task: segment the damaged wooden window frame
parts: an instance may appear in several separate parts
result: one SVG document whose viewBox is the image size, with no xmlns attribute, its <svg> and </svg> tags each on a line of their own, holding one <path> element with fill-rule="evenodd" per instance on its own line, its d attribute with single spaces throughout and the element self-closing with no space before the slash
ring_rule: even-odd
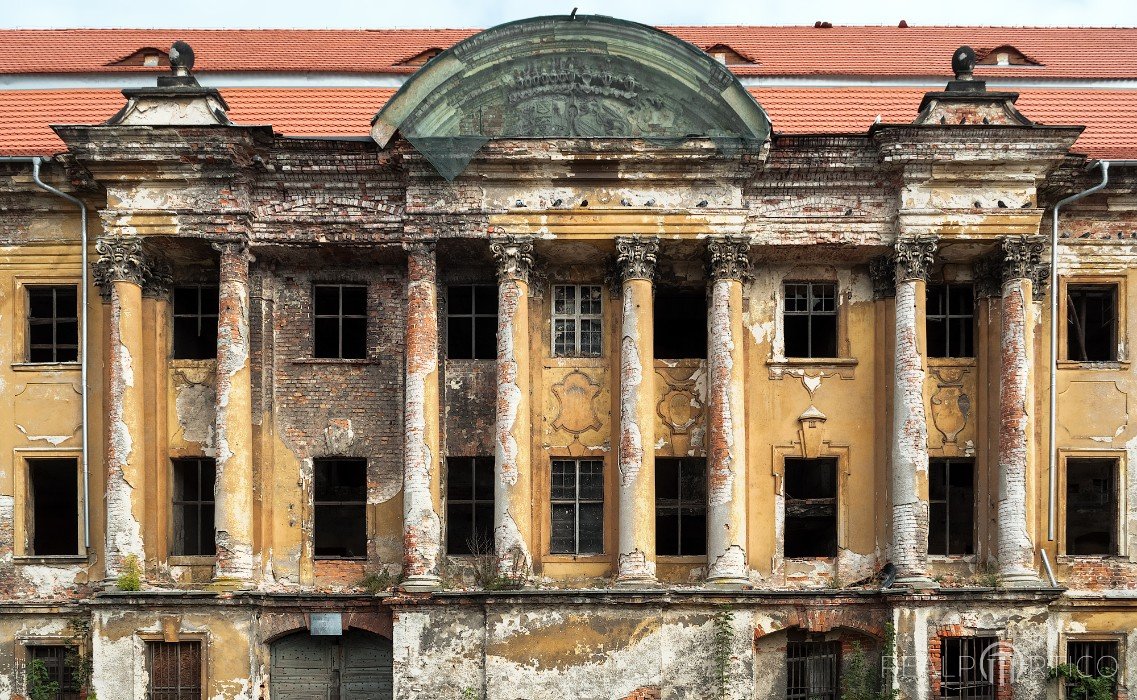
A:
<svg viewBox="0 0 1137 700">
<path fill-rule="evenodd" d="M 368 288 L 365 284 L 338 283 L 316 283 L 312 288 L 313 332 L 313 357 L 321 359 L 333 359 L 350 360 L 367 359 Z M 335 298 L 334 309 L 324 305 L 332 300 L 328 297 L 334 293 Z M 336 339 L 332 344 L 326 339 L 330 336 Z"/>
<path fill-rule="evenodd" d="M 495 458 L 491 456 L 457 457 L 451 456 L 446 458 L 447 472 L 446 491 L 447 495 L 446 512 L 446 550 L 449 555 L 463 556 L 492 552 L 494 548 L 494 512 Z"/>
<path fill-rule="evenodd" d="M 78 648 L 72 644 L 59 643 L 47 640 L 30 640 L 24 645 L 25 653 L 25 668 L 30 668 L 31 663 L 38 660 L 42 662 L 47 672 L 49 681 L 58 684 L 58 691 L 54 696 L 54 700 L 80 700 L 80 688 L 75 676 Z M 25 673 L 25 690 L 31 698 L 31 689 L 27 688 L 28 680 Z"/>
<path fill-rule="evenodd" d="M 929 554 L 940 556 L 968 556 L 975 554 L 975 491 L 976 473 L 974 460 L 961 458 L 937 458 L 929 460 Z"/>
<path fill-rule="evenodd" d="M 470 360 L 493 360 L 497 358 L 498 295 L 496 285 L 448 285 L 447 290 L 447 359 Z"/>
<path fill-rule="evenodd" d="M 216 475 L 215 459 L 200 457 L 171 459 L 172 487 L 172 508 L 171 555 L 183 557 L 215 557 L 214 500 L 214 491 Z M 187 486 L 193 486 L 192 490 L 187 491 Z"/>
<path fill-rule="evenodd" d="M 832 558 L 837 556 L 840 545 L 840 531 L 839 500 L 841 469 L 839 456 L 823 456 L 812 458 L 785 456 L 783 460 L 784 518 L 782 543 L 783 555 L 786 559 Z M 808 497 L 799 489 L 805 485 L 797 483 L 805 474 L 803 469 L 826 467 L 832 471 L 830 479 L 832 495 Z M 803 537 L 800 528 L 805 520 L 832 520 L 832 535 L 820 543 L 815 536 Z M 817 511 L 813 515 L 808 511 Z"/>
<path fill-rule="evenodd" d="M 554 286 L 552 298 L 552 348 L 554 357 L 599 357 L 602 353 L 602 333 L 603 287 L 599 285 L 579 285 L 559 284 Z"/>
<path fill-rule="evenodd" d="M 367 462 L 366 458 L 344 457 L 325 457 L 313 459 L 313 506 L 312 549 L 315 560 L 364 560 L 367 554 Z M 336 530 L 335 548 L 341 553 L 329 553 L 327 545 L 321 545 L 322 536 L 337 525 L 345 530 Z M 355 483 L 343 484 L 344 476 L 357 469 Z M 331 514 L 335 515 L 336 523 L 328 522 Z"/>
<path fill-rule="evenodd" d="M 782 309 L 783 347 L 786 359 L 833 359 L 839 356 L 838 299 L 837 283 L 831 281 L 787 280 L 782 285 L 783 298 Z"/>
<path fill-rule="evenodd" d="M 653 307 L 653 343 L 655 360 L 707 359 L 708 304 L 705 289 L 656 289 Z"/>
<path fill-rule="evenodd" d="M 16 502 L 22 509 L 15 520 L 17 548 L 16 556 L 31 558 L 54 558 L 72 559 L 84 557 L 82 516 L 83 498 L 78 450 L 57 451 L 19 450 L 21 463 L 16 486 Z M 59 545 L 47 547 L 45 542 L 37 544 L 37 531 L 46 526 L 63 529 L 55 539 L 74 543 L 70 547 Z M 46 504 L 39 502 L 48 494 L 56 507 L 71 510 L 70 514 L 54 512 L 42 513 Z M 45 484 L 37 485 L 38 478 L 32 473 L 39 469 L 55 468 L 59 473 L 44 475 Z M 71 484 L 72 488 L 63 490 L 65 484 Z"/>
<path fill-rule="evenodd" d="M 78 363 L 79 342 L 78 290 L 75 285 L 36 284 L 25 286 L 26 340 L 26 363 L 33 364 Z"/>
<path fill-rule="evenodd" d="M 657 457 L 655 462 L 656 478 L 656 556 L 706 556 L 707 505 L 706 496 L 706 458 L 687 457 L 677 458 Z M 672 476 L 670 483 L 666 476 Z"/>
<path fill-rule="evenodd" d="M 172 295 L 173 323 L 172 343 L 174 359 L 204 360 L 216 358 L 219 309 L 219 284 L 187 284 L 174 287 Z"/>
<path fill-rule="evenodd" d="M 975 356 L 974 346 L 975 332 L 975 310 L 973 284 L 968 283 L 927 284 L 926 293 L 926 343 L 928 356 L 934 358 L 970 358 Z"/>
<path fill-rule="evenodd" d="M 1121 276 L 1104 276 L 1074 275 L 1062 278 L 1061 282 L 1063 301 L 1060 305 L 1060 313 L 1064 315 L 1059 324 L 1059 364 L 1069 367 L 1099 363 L 1119 363 L 1126 364 L 1129 358 L 1122 355 L 1122 350 L 1126 345 L 1126 279 Z M 1087 312 L 1093 310 L 1095 298 L 1106 301 L 1104 312 L 1105 323 L 1092 328 L 1087 326 L 1090 322 Z M 1089 336 L 1091 331 L 1096 331 L 1098 337 L 1095 342 Z"/>
<path fill-rule="evenodd" d="M 1120 485 L 1126 483 L 1126 463 L 1123 452 L 1082 450 L 1078 451 L 1064 451 L 1061 457 L 1060 491 L 1064 496 L 1060 510 L 1060 552 L 1063 556 L 1097 558 L 1124 555 L 1120 544 L 1126 541 L 1126 529 L 1121 514 L 1125 512 L 1125 494 Z M 1082 487 L 1086 482 L 1081 478 L 1071 480 L 1072 469 L 1104 468 L 1107 478 L 1103 479 L 1090 476 L 1089 488 L 1083 491 Z M 1104 543 L 1094 546 L 1077 540 L 1087 534 L 1104 535 Z M 1085 513 L 1074 520 L 1070 516 L 1079 510 Z M 1071 490 L 1077 485 L 1077 494 Z"/>
<path fill-rule="evenodd" d="M 553 458 L 551 462 L 550 477 L 550 554 L 575 555 L 598 555 L 604 553 L 604 461 L 600 459 Z M 588 481 L 583 489 L 581 481 Z M 582 510 L 586 515 L 582 519 Z"/>
<path fill-rule="evenodd" d="M 175 641 L 167 641 L 146 635 L 143 639 L 145 646 L 145 662 L 147 686 L 146 700 L 202 700 L 206 685 L 206 656 L 202 639 L 179 639 Z"/>
<path fill-rule="evenodd" d="M 1000 659 L 998 652 L 998 638 L 989 636 L 941 636 L 940 641 L 940 698 L 957 698 L 961 700 L 996 700 L 999 669 L 995 667 Z"/>
<path fill-rule="evenodd" d="M 841 644 L 838 640 L 811 639 L 804 641 L 788 640 L 786 648 L 786 700 L 837 700 L 840 690 L 840 679 L 839 675 Z"/>
</svg>

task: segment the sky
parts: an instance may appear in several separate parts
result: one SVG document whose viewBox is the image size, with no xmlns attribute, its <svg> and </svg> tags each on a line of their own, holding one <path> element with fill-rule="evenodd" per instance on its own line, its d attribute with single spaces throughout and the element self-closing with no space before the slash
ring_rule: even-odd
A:
<svg viewBox="0 0 1137 700">
<path fill-rule="evenodd" d="M 119 0 L 0 0 L 0 28 L 116 27 L 161 28 L 296 28 L 489 27 L 503 22 L 542 14 L 567 14 L 576 4 L 581 14 L 602 14 L 653 24 L 810 24 L 820 20 L 840 24 L 896 25 L 902 18 L 910 25 L 1137 26 L 1137 3 L 1133 0 L 1001 0 L 978 2 L 965 0 L 701 0 L 386 0 Z"/>
</svg>

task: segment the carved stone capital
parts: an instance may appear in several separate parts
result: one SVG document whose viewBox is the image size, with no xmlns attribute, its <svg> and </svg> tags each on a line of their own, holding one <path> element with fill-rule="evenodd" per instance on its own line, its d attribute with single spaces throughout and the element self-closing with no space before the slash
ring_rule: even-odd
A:
<svg viewBox="0 0 1137 700">
<path fill-rule="evenodd" d="M 149 264 L 143 251 L 141 238 L 134 236 L 100 237 L 96 243 L 96 251 L 100 256 L 94 264 L 94 280 L 104 295 L 108 295 L 113 282 L 123 281 L 142 286 L 150 274 Z"/>
<path fill-rule="evenodd" d="M 507 236 L 490 241 L 490 248 L 497 265 L 497 273 L 499 280 L 503 282 L 513 280 L 528 283 L 533 270 L 534 260 L 534 244 L 531 236 Z"/>
<path fill-rule="evenodd" d="M 249 262 L 253 262 L 253 257 L 250 251 L 248 240 L 242 238 L 211 242 L 211 247 L 223 256 L 244 256 Z"/>
<path fill-rule="evenodd" d="M 991 298 L 999 297 L 1001 293 L 1001 262 L 995 257 L 988 255 L 974 261 L 973 266 L 974 294 L 976 299 Z"/>
<path fill-rule="evenodd" d="M 144 297 L 159 299 L 169 299 L 173 285 L 173 276 L 171 266 L 163 260 L 155 259 L 150 261 L 144 276 L 142 293 Z"/>
<path fill-rule="evenodd" d="M 896 267 L 895 258 L 889 253 L 872 258 L 869 262 L 869 272 L 872 283 L 874 300 L 889 298 L 894 298 L 896 290 Z"/>
<path fill-rule="evenodd" d="M 725 236 L 709 239 L 707 243 L 707 251 L 708 273 L 711 279 L 729 279 L 744 280 L 750 277 L 750 262 L 749 257 L 750 241 L 747 237 Z"/>
<path fill-rule="evenodd" d="M 1043 265 L 1041 258 L 1044 246 L 1041 236 L 1007 236 L 1002 239 L 1001 244 L 1003 257 L 1002 262 L 1002 282 L 1024 279 L 1036 280 Z"/>
<path fill-rule="evenodd" d="M 633 279 L 640 279 L 653 280 L 656 269 L 659 244 L 659 238 L 655 236 L 621 236 L 616 238 L 617 255 L 616 259 L 621 283 Z"/>
<path fill-rule="evenodd" d="M 935 254 L 938 248 L 938 237 L 927 235 L 922 235 L 908 238 L 897 238 L 895 246 L 896 278 L 897 282 L 904 280 L 927 280 L 928 276 L 935 261 Z"/>
<path fill-rule="evenodd" d="M 402 246 L 403 250 L 409 255 L 424 256 L 434 256 L 436 248 L 436 241 L 403 241 Z"/>
</svg>

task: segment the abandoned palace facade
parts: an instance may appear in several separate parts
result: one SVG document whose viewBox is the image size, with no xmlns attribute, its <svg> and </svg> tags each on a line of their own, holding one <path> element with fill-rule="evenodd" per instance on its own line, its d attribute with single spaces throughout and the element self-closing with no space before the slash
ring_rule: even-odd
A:
<svg viewBox="0 0 1137 700">
<path fill-rule="evenodd" d="M 1067 660 L 1089 675 L 1113 675 L 1111 693 L 1123 698 L 1137 678 L 1137 461 L 1137 431 L 1127 399 L 1137 389 L 1128 334 L 1137 334 L 1137 177 L 1126 159 L 1086 155 L 1080 121 L 1034 120 L 1013 91 L 983 82 L 983 69 L 1037 59 L 1028 50 L 948 51 L 932 58 L 942 77 L 893 118 L 845 130 L 786 133 L 740 80 L 742 52 L 687 43 L 668 32 L 597 16 L 528 19 L 455 39 L 424 56 L 355 136 L 298 135 L 230 115 L 225 89 L 209 87 L 204 46 L 136 56 L 148 82 L 114 93 L 114 106 L 83 120 L 40 114 L 62 146 L 5 150 L 0 171 L 0 699 L 26 698 L 52 684 L 58 698 L 444 698 L 448 699 L 797 698 L 833 700 L 880 682 L 906 700 L 1082 700 L 1082 684 L 1047 672 Z"/>
</svg>

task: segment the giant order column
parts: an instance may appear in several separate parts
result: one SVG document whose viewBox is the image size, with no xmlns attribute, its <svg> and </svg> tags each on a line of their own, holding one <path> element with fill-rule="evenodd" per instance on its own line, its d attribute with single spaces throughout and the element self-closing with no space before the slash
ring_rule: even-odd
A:
<svg viewBox="0 0 1137 700">
<path fill-rule="evenodd" d="M 620 431 L 618 452 L 619 510 L 617 584 L 628 586 L 655 584 L 656 579 L 655 486 L 654 463 L 655 442 L 654 433 L 655 413 L 653 329 L 653 282 L 659 245 L 658 237 L 625 236 L 616 238 L 618 268 L 621 282 L 622 310 L 620 345 Z"/>
<path fill-rule="evenodd" d="M 435 246 L 433 242 L 406 243 L 407 261 L 407 295 L 405 347 L 406 357 L 404 412 L 404 476 L 403 481 L 404 547 L 403 588 L 409 591 L 431 591 L 440 587 L 439 567 L 441 550 L 439 447 L 439 403 L 437 289 Z"/>
<path fill-rule="evenodd" d="M 497 263 L 498 280 L 497 388 L 495 443 L 495 544 L 500 574 L 515 580 L 528 574 L 532 566 L 529 544 L 532 536 L 531 439 L 529 384 L 529 339 L 528 314 L 529 277 L 533 262 L 533 243 L 530 237 L 512 236 L 491 242 L 491 250 Z"/>
<path fill-rule="evenodd" d="M 1031 306 L 1036 276 L 1044 271 L 1041 261 L 1042 243 L 1038 237 L 1012 236 L 1002 239 L 1001 338 L 999 396 L 999 422 L 998 445 L 999 485 L 997 511 L 998 581 L 1005 586 L 1038 586 L 1039 580 L 1034 564 L 1034 550 L 1027 518 L 1027 481 L 1031 462 L 1034 431 L 1033 400 L 1034 369 Z"/>
<path fill-rule="evenodd" d="M 215 483 L 215 530 L 216 558 L 213 582 L 220 584 L 234 583 L 240 585 L 251 581 L 253 574 L 253 475 L 252 396 L 249 330 L 249 267 L 251 259 L 246 240 L 216 242 L 212 245 L 219 253 L 219 303 L 215 405 L 216 478 Z"/>
<path fill-rule="evenodd" d="M 749 272 L 749 239 L 728 237 L 708 241 L 709 277 L 711 281 L 708 346 L 709 399 L 708 411 L 707 480 L 708 584 L 741 585 L 748 583 L 746 497 L 747 471 L 744 397 L 745 375 L 743 329 L 743 281 Z"/>
<path fill-rule="evenodd" d="M 113 585 L 126 568 L 133 566 L 143 571 L 146 563 L 142 530 L 145 510 L 145 412 L 143 390 L 143 330 L 142 285 L 149 273 L 140 238 L 131 236 L 101 237 L 95 245 L 99 255 L 94 272 L 95 280 L 110 306 L 107 323 L 109 337 L 104 384 L 108 413 L 106 423 L 106 536 L 105 572 L 108 585 Z"/>
<path fill-rule="evenodd" d="M 925 376 L 925 350 L 926 280 L 935 258 L 937 239 L 931 235 L 897 239 L 895 246 L 896 279 L 895 298 L 895 329 L 893 409 L 891 444 L 892 528 L 892 562 L 897 568 L 896 585 L 926 589 L 935 586 L 927 574 L 929 514 L 929 477 L 928 429 L 923 399 Z"/>
</svg>

